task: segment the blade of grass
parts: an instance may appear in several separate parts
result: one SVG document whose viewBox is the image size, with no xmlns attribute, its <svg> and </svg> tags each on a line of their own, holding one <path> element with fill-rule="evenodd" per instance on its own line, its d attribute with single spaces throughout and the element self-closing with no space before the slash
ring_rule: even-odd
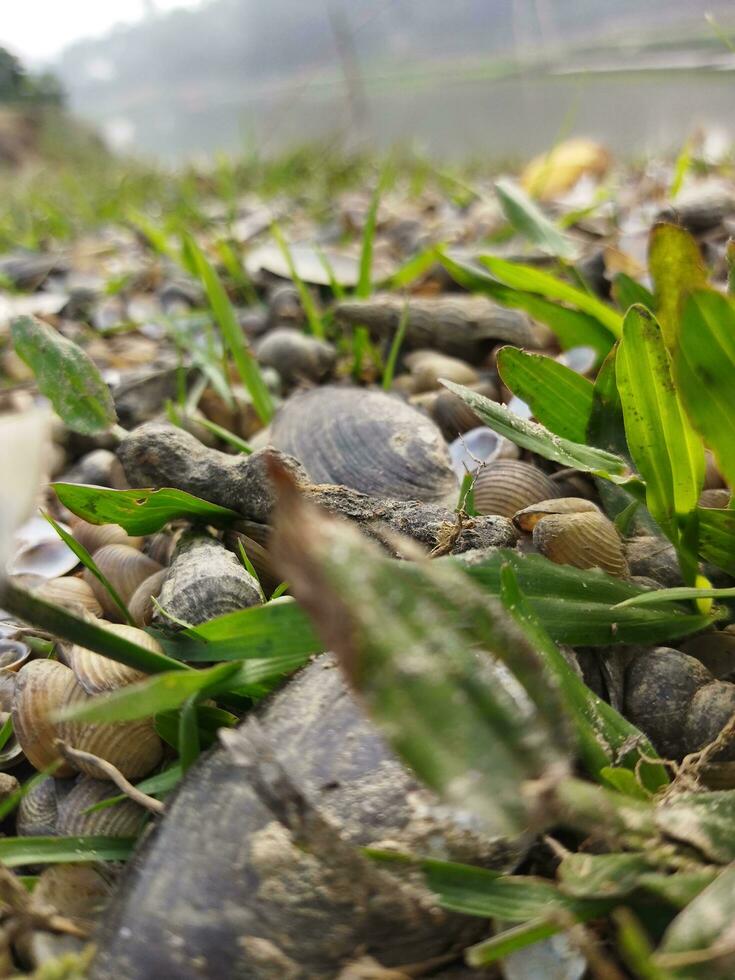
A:
<svg viewBox="0 0 735 980">
<path fill-rule="evenodd" d="M 387 173 L 385 169 L 380 175 L 376 186 L 371 197 L 363 232 L 358 281 L 354 294 L 359 298 L 367 298 L 372 290 L 372 273 L 373 249 L 377 223 L 377 217 L 380 201 L 386 180 Z"/>
<path fill-rule="evenodd" d="M 287 264 L 293 282 L 298 292 L 311 333 L 318 338 L 323 339 L 325 334 L 323 323 L 313 298 L 310 292 L 298 273 L 290 250 L 279 225 L 275 222 L 271 225 L 271 232 Z"/>
<path fill-rule="evenodd" d="M 382 384 L 383 389 L 387 392 L 391 388 L 399 352 L 404 339 L 409 317 L 409 311 L 408 300 L 405 301 L 403 309 L 396 332 L 393 338 L 388 356 L 383 373 Z"/>
<path fill-rule="evenodd" d="M 0 862 L 9 868 L 28 865 L 112 861 L 125 861 L 131 854 L 136 843 L 135 839 L 114 837 L 94 836 L 77 836 L 75 837 L 12 837 L 0 838 Z"/>
</svg>

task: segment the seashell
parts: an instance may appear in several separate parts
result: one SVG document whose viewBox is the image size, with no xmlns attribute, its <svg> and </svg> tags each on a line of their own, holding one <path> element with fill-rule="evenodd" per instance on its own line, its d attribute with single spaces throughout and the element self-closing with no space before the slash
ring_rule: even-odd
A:
<svg viewBox="0 0 735 980">
<path fill-rule="evenodd" d="M 720 509 L 726 509 L 730 503 L 731 493 L 729 489 L 725 488 L 710 488 L 702 490 L 698 503 L 700 507 Z"/>
<path fill-rule="evenodd" d="M 141 552 L 125 544 L 110 544 L 104 546 L 94 553 L 93 558 L 99 569 L 126 604 L 140 584 L 155 572 L 162 568 L 159 564 Z M 107 616 L 119 620 L 121 613 L 102 584 L 89 570 L 85 568 L 84 579 L 89 584 Z"/>
<path fill-rule="evenodd" d="M 17 673 L 10 671 L 0 671 L 0 712 L 7 713 L 11 711 L 17 677 Z"/>
<path fill-rule="evenodd" d="M 523 839 L 492 838 L 464 814 L 460 824 L 394 757 L 353 696 L 331 657 L 323 656 L 308 666 L 258 713 L 263 734 L 299 793 L 308 788 L 309 806 L 341 829 L 329 835 L 336 848 L 330 852 L 300 846 L 239 763 L 235 747 L 217 747 L 183 781 L 146 848 L 145 862 L 132 863 L 97 936 L 97 958 L 89 974 L 96 980 L 129 976 L 192 977 L 192 961 L 202 977 L 232 977 L 232 962 L 238 962 L 242 976 L 264 976 L 256 944 L 243 943 L 243 935 L 256 935 L 278 958 L 274 976 L 336 977 L 355 949 L 366 945 L 386 965 L 426 961 L 483 934 L 483 923 L 418 902 L 408 915 L 404 906 L 385 908 L 406 886 L 398 877 L 387 878 L 387 893 L 354 878 L 354 870 L 343 869 L 335 855 L 338 846 L 397 840 L 405 851 L 419 848 L 430 838 L 434 856 L 510 871 L 528 847 Z M 206 929 L 190 929 L 191 909 L 206 894 L 209 924 Z M 232 739 L 247 744 L 247 727 Z"/>
<path fill-rule="evenodd" d="M 285 384 L 290 385 L 305 381 L 319 383 L 332 374 L 336 361 L 337 351 L 331 343 L 306 335 L 300 330 L 287 327 L 277 327 L 266 334 L 257 344 L 256 353 L 259 362 L 276 370 Z"/>
<path fill-rule="evenodd" d="M 57 834 L 57 818 L 59 802 L 74 785 L 71 780 L 58 779 L 48 776 L 29 788 L 22 797 L 19 803 L 16 816 L 16 832 L 22 836 L 52 836 Z"/>
<path fill-rule="evenodd" d="M 47 521 L 40 517 L 32 517 L 17 530 L 14 540 L 15 550 L 5 570 L 11 575 L 33 574 L 48 578 L 61 576 L 72 570 L 78 563 L 78 559 L 71 549 L 60 539 L 56 532 Z M 62 525 L 66 531 L 70 529 Z"/>
<path fill-rule="evenodd" d="M 13 704 L 11 711 L 15 736 L 25 755 L 37 770 L 44 770 L 61 759 L 53 742 L 60 737 L 59 726 L 50 720 L 50 715 L 68 703 L 77 685 L 73 672 L 67 667 L 57 662 L 48 660 L 34 660 L 26 664 L 18 673 Z M 54 775 L 60 777 L 73 775 L 74 769 L 62 760 Z"/>
<path fill-rule="evenodd" d="M 394 397 L 381 392 L 350 387 L 327 386 L 291 396 L 276 414 L 271 427 L 272 445 L 296 457 L 303 465 L 312 481 L 316 483 L 342 485 L 375 496 L 407 500 L 438 501 L 456 493 L 456 480 L 450 466 L 445 442 L 434 423 L 418 411 Z"/>
<path fill-rule="evenodd" d="M 482 427 L 480 419 L 465 401 L 450 391 L 444 390 L 438 392 L 428 409 L 430 415 L 441 431 L 446 440 L 450 442 L 471 430 Z"/>
<path fill-rule="evenodd" d="M 225 401 L 220 393 L 211 388 L 205 389 L 200 398 L 198 407 L 207 419 L 232 433 L 246 439 L 250 439 L 262 427 L 262 423 L 253 406 L 252 400 L 246 390 L 237 384 L 231 386 L 231 393 L 233 397 L 229 402 Z"/>
<path fill-rule="evenodd" d="M 579 513 L 601 513 L 599 507 L 592 502 L 583 498 L 573 497 L 559 497 L 534 503 L 516 513 L 513 518 L 514 522 L 519 529 L 526 532 L 531 532 L 538 522 L 545 517 L 551 515 L 563 515 Z"/>
<path fill-rule="evenodd" d="M 18 780 L 15 776 L 4 772 L 0 772 L 0 801 L 5 801 L 20 789 L 20 784 Z"/>
<path fill-rule="evenodd" d="M 164 568 L 145 579 L 133 594 L 128 604 L 130 614 L 137 626 L 142 627 L 150 624 L 155 610 L 153 599 L 158 597 L 162 585 L 168 571 Z"/>
<path fill-rule="evenodd" d="M 40 771 L 61 760 L 54 742 L 59 738 L 76 748 L 97 755 L 113 764 L 129 779 L 145 776 L 162 758 L 162 744 L 150 720 L 108 724 L 93 724 L 73 721 L 55 722 L 51 720 L 53 714 L 64 707 L 86 701 L 90 697 L 77 682 L 73 671 L 62 664 L 47 660 L 35 660 L 25 665 L 19 673 L 12 711 L 14 729 L 18 742 L 29 761 Z M 76 770 L 63 760 L 53 774 L 58 777 L 73 775 Z"/>
<path fill-rule="evenodd" d="M 97 617 L 102 616 L 103 612 L 102 607 L 90 585 L 82 578 L 75 576 L 65 576 L 47 580 L 34 591 L 36 595 L 51 603 L 70 610 L 81 609 Z"/>
<path fill-rule="evenodd" d="M 716 460 L 713 453 L 709 450 L 705 450 L 705 467 L 704 490 L 725 488 L 725 483 L 718 469 Z"/>
<path fill-rule="evenodd" d="M 62 836 L 85 836 L 134 837 L 138 835 L 147 816 L 146 811 L 139 805 L 128 799 L 119 802 L 107 808 L 86 812 L 91 807 L 103 801 L 120 795 L 118 788 L 109 782 L 85 776 L 79 779 L 58 806 L 56 825 L 56 833 Z"/>
<path fill-rule="evenodd" d="M 683 727 L 683 739 L 686 753 L 696 752 L 714 740 L 729 722 L 735 713 L 735 684 L 714 679 L 700 687 L 694 694 L 689 705 Z M 730 740 L 723 748 L 712 757 L 712 762 L 735 762 L 735 744 Z M 681 715 L 676 719 L 681 727 Z"/>
<path fill-rule="evenodd" d="M 629 573 L 622 542 L 613 524 L 601 513 L 588 512 L 550 514 L 541 518 L 533 527 L 533 544 L 544 556 L 557 563 L 571 565 L 578 568 L 598 568 L 611 575 L 618 577 L 627 577 Z"/>
<path fill-rule="evenodd" d="M 174 552 L 179 537 L 179 533 L 173 533 L 166 531 L 156 533 L 148 538 L 144 547 L 144 552 L 152 559 L 157 562 L 162 566 L 168 565 Z"/>
<path fill-rule="evenodd" d="M 459 359 L 442 354 L 434 350 L 420 349 L 407 354 L 404 358 L 404 362 L 409 369 L 413 378 L 415 392 L 431 391 L 439 387 L 439 379 L 444 378 L 462 385 L 468 385 L 473 384 L 479 380 L 478 372 L 470 365 Z"/>
<path fill-rule="evenodd" d="M 0 777 L 5 776 L 5 770 L 15 767 L 25 760 L 22 748 L 19 743 L 16 735 L 13 733 L 7 743 L 0 751 Z M 10 717 L 10 713 L 12 709 L 12 699 L 9 710 L 0 711 L 0 726 L 4 724 Z M 17 674 L 9 672 L 2 672 L 15 679 Z"/>
<path fill-rule="evenodd" d="M 716 679 L 725 680 L 735 680 L 735 634 L 722 630 L 711 630 L 688 639 L 681 644 L 682 651 L 699 660 L 712 674 Z"/>
<path fill-rule="evenodd" d="M 696 692 L 712 680 L 712 675 L 698 660 L 676 650 L 662 647 L 640 654 L 628 666 L 625 677 L 624 714 L 650 738 L 659 753 L 665 758 L 680 759 L 691 749 L 691 737 L 684 733 L 684 720 L 687 716 L 690 704 Z"/>
<path fill-rule="evenodd" d="M 482 462 L 488 462 L 501 459 L 517 459 L 519 454 L 518 446 L 484 426 L 478 426 L 453 441 L 449 446 L 449 452 L 453 467 L 459 481 L 463 479 L 466 472 L 475 472 Z"/>
<path fill-rule="evenodd" d="M 702 232 L 717 227 L 724 219 L 735 212 L 735 201 L 730 183 L 715 176 L 687 185 L 673 202 L 664 206 L 657 215 L 657 220 L 673 221 L 693 232 Z"/>
<path fill-rule="evenodd" d="M 663 538 L 650 535 L 633 538 L 627 542 L 627 559 L 631 575 L 651 578 L 661 586 L 668 587 L 676 587 L 684 584 L 681 574 L 681 570 L 676 552 L 672 544 Z"/>
<path fill-rule="evenodd" d="M 10 672 L 15 674 L 28 659 L 30 655 L 30 649 L 26 644 L 19 641 L 8 639 L 0 639 L 0 673 Z"/>
<path fill-rule="evenodd" d="M 557 487 L 547 474 L 532 464 L 517 460 L 495 460 L 479 470 L 474 487 L 474 506 L 478 513 L 484 515 L 499 515 L 510 519 L 520 510 L 535 502 L 552 498 L 557 491 Z"/>
<path fill-rule="evenodd" d="M 51 866 L 43 870 L 33 892 L 33 905 L 47 908 L 51 907 L 59 914 L 71 919 L 74 923 L 81 927 L 91 928 L 107 903 L 112 892 L 109 875 L 105 875 L 100 867 L 88 864 L 65 864 Z"/>
<path fill-rule="evenodd" d="M 66 482 L 106 487 L 114 489 L 127 489 L 129 485 L 125 477 L 122 466 L 114 453 L 105 449 L 96 449 L 84 456 L 60 478 L 61 482 Z"/>
<path fill-rule="evenodd" d="M 145 673 L 74 644 L 67 653 L 68 665 L 73 671 L 79 685 L 89 694 L 96 694 L 117 689 L 145 678 Z M 124 624 L 107 622 L 103 620 L 99 624 L 115 634 L 138 644 L 153 652 L 162 652 L 162 648 L 154 638 L 143 630 Z"/>
<path fill-rule="evenodd" d="M 92 524 L 76 516 L 72 516 L 69 523 L 73 536 L 91 555 L 104 546 L 111 544 L 125 544 L 134 548 L 141 548 L 144 538 L 129 536 L 121 526 L 114 524 L 108 524 L 98 525 Z"/>
<path fill-rule="evenodd" d="M 258 585 L 239 560 L 217 540 L 202 534 L 191 533 L 182 536 L 160 591 L 158 603 L 170 617 L 187 624 L 196 625 L 229 612 L 259 604 L 263 600 Z M 175 629 L 176 622 L 156 611 L 152 620 L 160 625 Z"/>
<path fill-rule="evenodd" d="M 247 535 L 235 530 L 227 530 L 224 535 L 224 541 L 228 549 L 239 558 L 239 549 L 241 545 L 257 574 L 258 580 L 265 592 L 269 594 L 279 585 L 282 580 L 275 569 L 271 558 L 266 548 Z"/>
</svg>

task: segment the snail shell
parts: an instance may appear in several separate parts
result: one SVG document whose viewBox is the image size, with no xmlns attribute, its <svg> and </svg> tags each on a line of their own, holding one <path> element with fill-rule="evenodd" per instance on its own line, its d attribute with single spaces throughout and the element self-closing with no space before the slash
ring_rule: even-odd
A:
<svg viewBox="0 0 735 980">
<path fill-rule="evenodd" d="M 479 470 L 474 486 L 473 495 L 475 509 L 482 515 L 499 515 L 510 519 L 519 511 L 533 503 L 554 497 L 557 487 L 547 474 L 532 464 L 517 460 L 495 460 Z"/>
<path fill-rule="evenodd" d="M 629 573 L 622 542 L 613 524 L 592 504 L 579 498 L 562 498 L 561 501 L 544 502 L 535 509 L 531 506 L 515 516 L 516 524 L 526 530 L 532 528 L 532 541 L 538 551 L 553 562 L 581 568 L 599 568 L 610 575 L 627 578 Z M 565 506 L 570 500 L 574 503 Z"/>
<path fill-rule="evenodd" d="M 108 544 L 96 551 L 93 556 L 97 566 L 126 604 L 140 584 L 162 568 L 159 564 L 138 550 L 125 544 Z M 119 620 L 120 612 L 103 585 L 89 570 L 85 568 L 84 579 L 89 584 L 107 616 Z"/>
<path fill-rule="evenodd" d="M 278 327 L 273 329 L 261 339 L 256 348 L 257 358 L 261 364 L 274 368 L 288 386 L 303 381 L 319 383 L 332 373 L 336 360 L 336 349 L 332 344 L 307 335 L 300 330 L 288 327 Z"/>
<path fill-rule="evenodd" d="M 624 712 L 633 723 L 647 734 L 660 754 L 665 758 L 680 759 L 689 751 L 691 733 L 685 735 L 684 726 L 690 704 L 697 690 L 712 680 L 711 674 L 698 660 L 676 650 L 662 647 L 638 655 L 627 668 L 625 682 Z"/>
<path fill-rule="evenodd" d="M 74 576 L 66 576 L 47 580 L 35 590 L 36 595 L 45 600 L 66 609 L 72 610 L 80 608 L 94 616 L 99 617 L 103 614 L 102 607 L 92 588 L 84 579 Z"/>
<path fill-rule="evenodd" d="M 16 832 L 22 836 L 52 836 L 57 834 L 57 819 L 59 803 L 75 784 L 70 780 L 53 778 L 48 776 L 30 788 L 21 798 L 16 815 Z"/>
<path fill-rule="evenodd" d="M 18 741 L 26 756 L 36 769 L 43 770 L 60 759 L 55 743 L 59 738 L 76 748 L 96 755 L 112 763 L 129 779 L 145 776 L 162 758 L 162 744 L 149 719 L 113 724 L 95 724 L 73 721 L 53 722 L 52 715 L 64 707 L 87 701 L 90 697 L 77 681 L 72 670 L 60 663 L 48 660 L 35 660 L 25 665 L 19 673 L 12 710 L 14 729 Z M 63 760 L 54 773 L 55 777 L 71 776 L 76 770 Z M 79 769 L 86 770 L 81 763 Z"/>
<path fill-rule="evenodd" d="M 438 428 L 423 414 L 396 398 L 381 392 L 350 387 L 326 386 L 292 396 L 279 410 L 271 426 L 271 441 L 274 447 L 297 457 L 314 483 L 343 485 L 373 496 L 409 500 L 438 501 L 456 493 L 457 483 L 450 466 L 446 444 Z"/>
<path fill-rule="evenodd" d="M 58 805 L 56 832 L 62 836 L 87 836 L 134 837 L 140 832 L 147 812 L 132 800 L 126 799 L 103 809 L 86 812 L 94 805 L 108 799 L 120 795 L 120 791 L 109 782 L 88 777 L 81 777 Z"/>
<path fill-rule="evenodd" d="M 155 610 L 153 599 L 157 599 L 168 571 L 164 568 L 145 579 L 133 594 L 128 604 L 129 613 L 138 627 L 149 626 Z"/>
<path fill-rule="evenodd" d="M 75 644 L 68 651 L 66 657 L 69 666 L 73 671 L 78 683 L 88 694 L 96 694 L 117 689 L 146 678 L 146 674 L 133 668 L 91 651 Z M 152 636 L 143 630 L 125 624 L 102 622 L 98 625 L 153 652 L 162 652 L 160 645 Z"/>
<path fill-rule="evenodd" d="M 259 604 L 263 600 L 257 583 L 240 562 L 221 542 L 205 535 L 192 533 L 182 536 L 160 591 L 158 603 L 169 616 L 188 624 L 197 625 L 229 612 Z M 176 622 L 157 611 L 152 620 L 168 628 L 175 628 Z"/>
<path fill-rule="evenodd" d="M 130 977 L 233 977 L 233 962 L 242 977 L 336 977 L 358 947 L 371 948 L 384 966 L 427 960 L 482 933 L 482 922 L 437 909 L 430 900 L 411 917 L 386 913 L 386 904 L 405 887 L 397 878 L 388 878 L 389 895 L 374 889 L 368 902 L 361 897 L 362 882 L 347 883 L 332 855 L 300 848 L 268 800 L 262 798 L 229 749 L 220 747 L 202 759 L 171 798 L 166 815 L 147 842 L 144 861 L 134 861 L 101 926 L 90 980 Z M 337 822 L 345 839 L 355 846 L 391 840 L 402 850 L 424 851 L 429 841 L 433 856 L 509 870 L 524 852 L 525 842 L 487 837 L 467 819 L 458 824 L 391 754 L 384 742 L 351 695 L 332 658 L 323 656 L 304 669 L 260 714 L 262 731 L 296 786 L 325 818 Z M 263 945 L 273 953 L 265 964 L 256 953 Z"/>
<path fill-rule="evenodd" d="M 140 548 L 143 542 L 143 538 L 129 536 L 123 528 L 115 524 L 108 524 L 98 525 L 92 524 L 76 516 L 72 516 L 69 522 L 73 537 L 92 555 L 99 549 L 106 545 L 113 544 L 125 544 L 135 548 Z"/>
</svg>

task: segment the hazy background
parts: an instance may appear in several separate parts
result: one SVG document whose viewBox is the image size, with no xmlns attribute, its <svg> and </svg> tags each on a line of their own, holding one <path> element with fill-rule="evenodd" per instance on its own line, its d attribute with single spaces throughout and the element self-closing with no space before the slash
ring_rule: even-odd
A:
<svg viewBox="0 0 735 980">
<path fill-rule="evenodd" d="M 304 140 L 334 138 L 349 145 L 383 148 L 399 142 L 445 159 L 487 156 L 502 160 L 524 157 L 573 132 L 599 137 L 621 154 L 634 155 L 675 148 L 699 125 L 716 132 L 725 143 L 734 137 L 735 55 L 727 40 L 735 31 L 735 4 L 730 0 L 338 0 L 27 0 L 3 12 L 0 41 L 35 67 L 49 67 L 61 77 L 72 109 L 100 127 L 113 146 L 169 160 L 254 148 L 267 155 Z"/>
</svg>

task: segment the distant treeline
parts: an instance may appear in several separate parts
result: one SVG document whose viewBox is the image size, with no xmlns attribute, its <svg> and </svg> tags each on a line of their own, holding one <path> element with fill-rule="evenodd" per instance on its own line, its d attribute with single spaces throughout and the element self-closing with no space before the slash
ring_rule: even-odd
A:
<svg viewBox="0 0 735 980">
<path fill-rule="evenodd" d="M 36 74 L 28 73 L 18 58 L 0 46 L 0 103 L 13 104 L 62 106 L 65 99 L 63 88 L 58 78 L 50 72 Z"/>
</svg>

